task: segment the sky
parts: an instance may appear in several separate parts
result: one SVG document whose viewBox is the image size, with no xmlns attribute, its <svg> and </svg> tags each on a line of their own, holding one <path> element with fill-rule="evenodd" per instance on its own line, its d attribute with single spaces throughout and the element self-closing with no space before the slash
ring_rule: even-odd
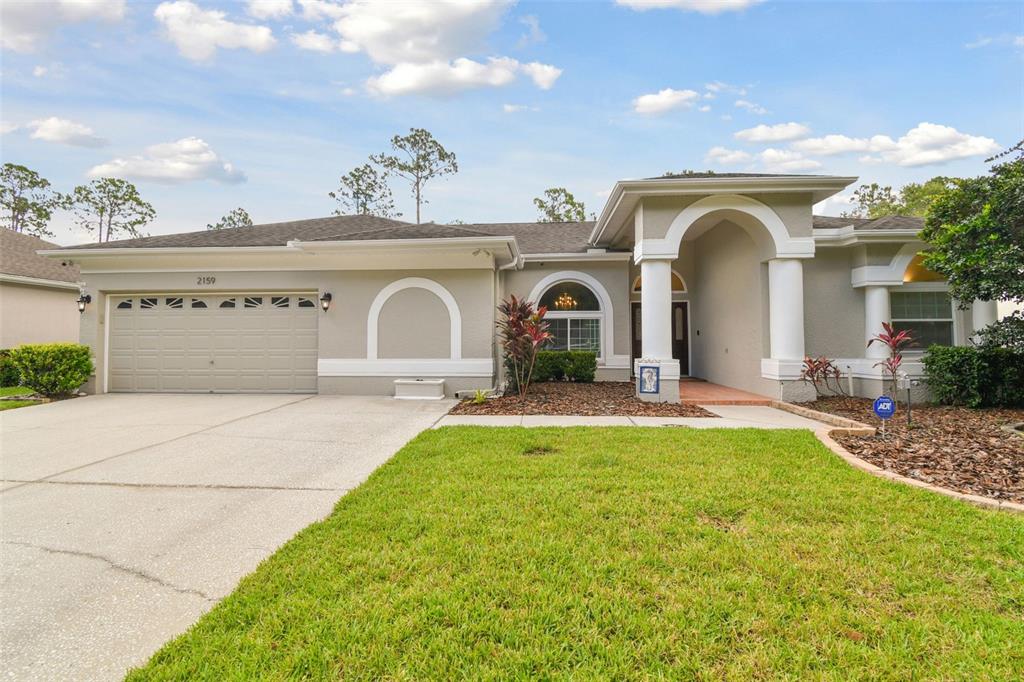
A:
<svg viewBox="0 0 1024 682">
<path fill-rule="evenodd" d="M 343 174 L 389 148 L 391 136 L 425 127 L 458 159 L 459 173 L 427 183 L 423 221 L 529 221 L 538 218 L 532 199 L 549 187 L 566 186 L 589 211 L 599 213 L 615 181 L 686 170 L 844 174 L 897 187 L 938 175 L 971 176 L 987 172 L 986 158 L 1024 137 L 1024 2 L 789 2 L 773 0 L 609 0 L 604 2 L 301 0 L 122 2 L 115 0 L 0 1 L 0 159 L 35 169 L 63 192 L 98 177 L 121 177 L 134 182 L 158 215 L 144 230 L 152 235 L 199 230 L 240 206 L 259 223 L 327 216 L 338 206 L 328 195 Z M 69 214 L 57 214 L 51 227 L 62 244 L 90 241 Z M 396 177 L 390 184 L 404 220 L 416 216 L 409 186 Z M 848 190 L 815 210 L 835 216 L 850 207 Z"/>
</svg>

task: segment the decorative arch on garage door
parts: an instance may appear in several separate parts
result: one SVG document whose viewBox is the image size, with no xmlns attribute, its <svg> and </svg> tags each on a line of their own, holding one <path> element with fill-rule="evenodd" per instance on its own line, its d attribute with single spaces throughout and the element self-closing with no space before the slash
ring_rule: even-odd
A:
<svg viewBox="0 0 1024 682">
<path fill-rule="evenodd" d="M 393 282 L 382 289 L 371 304 L 368 315 L 367 330 L 367 358 L 373 360 L 378 359 L 378 342 L 379 320 L 382 309 L 389 299 L 397 293 L 406 289 L 415 288 L 425 289 L 436 295 L 447 308 L 450 324 L 450 359 L 457 360 L 462 358 L 461 340 L 462 336 L 462 325 L 461 314 L 455 298 L 445 287 L 433 280 L 417 277 L 408 277 Z"/>
</svg>

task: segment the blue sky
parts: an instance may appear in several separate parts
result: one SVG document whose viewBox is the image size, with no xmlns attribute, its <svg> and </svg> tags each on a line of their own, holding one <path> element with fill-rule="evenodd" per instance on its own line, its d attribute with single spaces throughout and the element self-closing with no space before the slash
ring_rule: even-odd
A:
<svg viewBox="0 0 1024 682">
<path fill-rule="evenodd" d="M 199 229 L 240 205 L 259 223 L 329 215 L 338 176 L 387 148 L 390 136 L 415 126 L 429 129 L 459 159 L 460 173 L 428 184 L 424 220 L 504 221 L 536 218 L 531 199 L 550 186 L 564 186 L 598 212 L 615 180 L 685 169 L 849 174 L 892 185 L 943 175 L 978 175 L 987 169 L 984 158 L 1024 137 L 1024 3 L 849 3 L 730 0 L 626 0 L 603 2 L 399 2 L 303 0 L 128 2 L 85 0 L 26 3 L 3 0 L 3 58 L 0 79 L 3 161 L 29 165 L 63 191 L 102 174 L 133 180 L 159 216 L 146 230 L 154 234 Z M 52 227 L 64 244 L 89 240 L 61 215 Z M 415 211 L 406 184 L 391 183 L 399 209 L 410 220 Z M 841 197 L 818 210 L 835 215 L 844 208 Z"/>
</svg>

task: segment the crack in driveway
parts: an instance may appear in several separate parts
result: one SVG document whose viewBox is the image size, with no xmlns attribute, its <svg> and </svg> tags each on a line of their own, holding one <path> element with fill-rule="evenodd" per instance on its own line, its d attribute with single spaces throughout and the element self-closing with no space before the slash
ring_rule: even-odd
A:
<svg viewBox="0 0 1024 682">
<path fill-rule="evenodd" d="M 158 577 L 137 569 L 120 564 L 107 557 L 90 552 L 49 547 L 21 541 L 3 541 L 4 544 L 26 547 L 52 554 L 73 556 L 90 559 L 102 562 L 112 569 L 160 586 L 171 590 L 180 594 L 196 596 L 208 602 L 216 602 L 216 599 L 199 590 L 177 586 Z"/>
</svg>

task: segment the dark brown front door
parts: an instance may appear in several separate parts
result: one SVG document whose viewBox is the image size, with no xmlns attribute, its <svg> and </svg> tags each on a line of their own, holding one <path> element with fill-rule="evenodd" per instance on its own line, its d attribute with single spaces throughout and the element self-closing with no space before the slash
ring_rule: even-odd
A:
<svg viewBox="0 0 1024 682">
<path fill-rule="evenodd" d="M 672 324 L 673 358 L 680 361 L 680 374 L 689 375 L 688 358 L 688 302 L 672 302 Z M 642 358 L 642 337 L 641 304 L 635 301 L 631 306 L 632 354 L 634 359 Z"/>
</svg>

